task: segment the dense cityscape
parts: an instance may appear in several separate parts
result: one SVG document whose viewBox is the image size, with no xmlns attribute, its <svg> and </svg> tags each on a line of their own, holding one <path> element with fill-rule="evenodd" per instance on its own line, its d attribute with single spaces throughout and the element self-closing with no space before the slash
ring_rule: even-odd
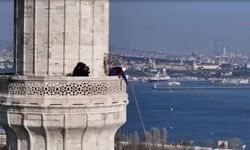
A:
<svg viewBox="0 0 250 150">
<path fill-rule="evenodd" d="M 7 72 L 11 71 L 11 70 L 13 67 L 13 47 L 12 47 L 10 42 L 0 41 L 0 73 L 3 72 Z"/>
<path fill-rule="evenodd" d="M 157 75 L 158 73 L 158 77 L 163 77 L 167 75 L 174 79 L 185 80 L 219 80 L 226 79 L 236 83 L 236 79 L 241 83 L 248 83 L 248 79 L 250 75 L 250 58 L 240 53 L 229 52 L 226 47 L 222 47 L 220 52 L 218 54 L 207 55 L 197 52 L 193 52 L 190 54 L 180 55 L 182 54 L 175 54 L 175 55 L 160 51 L 151 51 L 135 50 L 121 49 L 111 50 L 112 55 L 121 56 L 119 64 L 123 66 L 130 78 L 136 80 L 146 80 Z"/>
</svg>

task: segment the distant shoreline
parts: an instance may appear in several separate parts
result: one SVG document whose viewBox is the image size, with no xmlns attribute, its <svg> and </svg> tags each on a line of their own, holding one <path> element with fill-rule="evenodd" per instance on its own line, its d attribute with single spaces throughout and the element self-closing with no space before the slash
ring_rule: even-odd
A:
<svg viewBox="0 0 250 150">
<path fill-rule="evenodd" d="M 160 90 L 211 90 L 226 89 L 224 90 L 229 89 L 250 89 L 250 86 L 246 87 L 230 86 L 232 87 L 153 87 L 153 89 Z"/>
</svg>

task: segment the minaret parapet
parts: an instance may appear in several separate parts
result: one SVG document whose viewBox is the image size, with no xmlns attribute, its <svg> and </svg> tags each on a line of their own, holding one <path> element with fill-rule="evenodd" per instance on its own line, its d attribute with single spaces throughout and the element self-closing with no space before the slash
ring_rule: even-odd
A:
<svg viewBox="0 0 250 150">
<path fill-rule="evenodd" d="M 32 76 L 34 77 L 27 78 L 27 76 L 4 76 L 0 78 L 0 83 L 2 83 L 0 87 L 0 94 L 7 98 L 4 102 L 0 96 L 0 103 L 14 104 L 27 105 L 50 106 L 55 105 L 65 106 L 69 106 L 84 105 L 84 106 L 100 104 L 105 105 L 109 105 L 121 103 L 127 103 L 127 99 L 126 86 L 124 82 L 116 77 L 90 78 L 92 77 L 38 77 Z"/>
</svg>

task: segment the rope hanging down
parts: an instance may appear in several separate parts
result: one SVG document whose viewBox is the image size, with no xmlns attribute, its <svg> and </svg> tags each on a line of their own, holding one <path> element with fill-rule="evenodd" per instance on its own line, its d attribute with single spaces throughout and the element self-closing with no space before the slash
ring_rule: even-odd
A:
<svg viewBox="0 0 250 150">
<path fill-rule="evenodd" d="M 136 107 L 140 118 L 141 124 L 145 135 L 146 131 L 145 126 L 142 116 L 141 111 L 139 106 L 138 101 L 135 94 L 134 88 L 131 82 L 130 85 L 133 95 L 136 106 Z"/>
</svg>

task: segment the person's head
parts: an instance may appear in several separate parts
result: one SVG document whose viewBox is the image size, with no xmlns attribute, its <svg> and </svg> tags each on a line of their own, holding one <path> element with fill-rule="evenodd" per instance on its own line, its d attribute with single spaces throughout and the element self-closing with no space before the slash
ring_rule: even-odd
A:
<svg viewBox="0 0 250 150">
<path fill-rule="evenodd" d="M 78 62 L 77 66 L 81 66 L 86 67 L 86 66 L 87 65 L 82 62 Z"/>
<path fill-rule="evenodd" d="M 79 62 L 76 67 L 77 69 L 82 70 L 86 68 L 86 64 L 85 64 L 81 62 Z"/>
<path fill-rule="evenodd" d="M 120 79 L 121 76 L 123 71 L 121 67 L 116 67 L 116 73 Z"/>
</svg>

